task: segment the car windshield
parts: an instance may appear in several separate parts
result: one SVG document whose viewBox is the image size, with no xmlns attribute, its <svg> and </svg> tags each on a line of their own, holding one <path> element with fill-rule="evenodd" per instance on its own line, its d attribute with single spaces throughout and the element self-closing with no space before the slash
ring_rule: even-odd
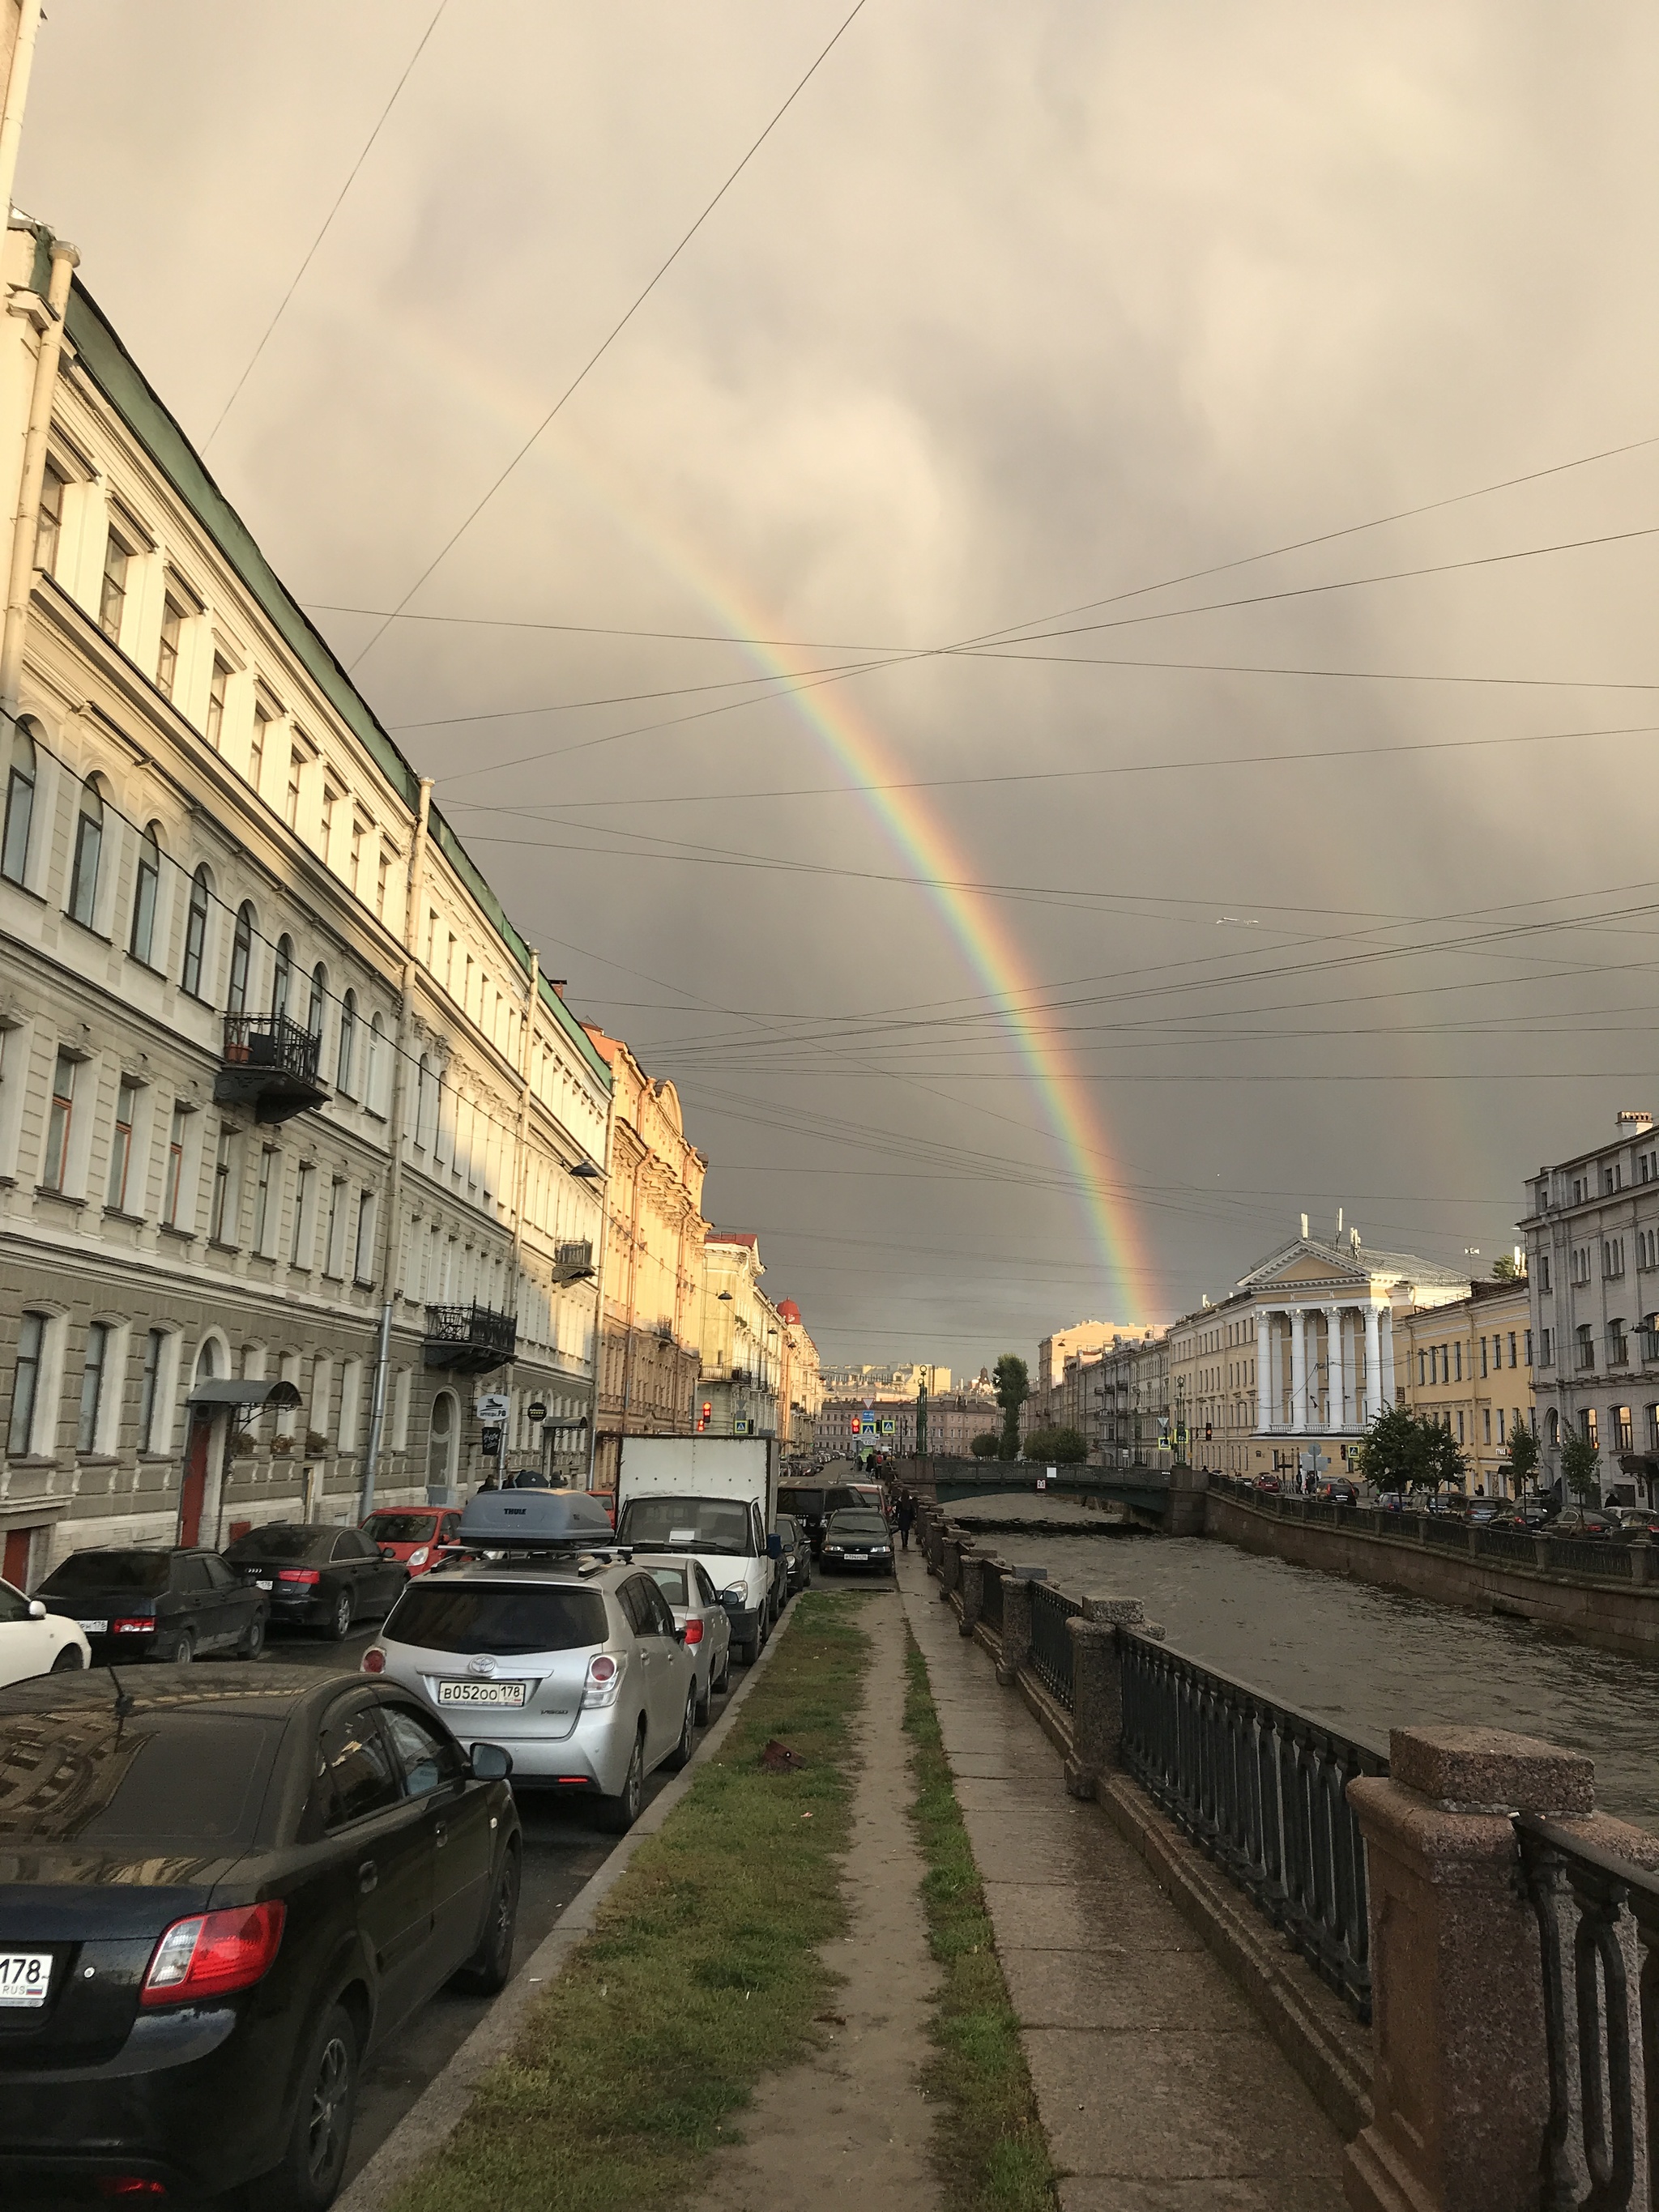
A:
<svg viewBox="0 0 1659 2212">
<path fill-rule="evenodd" d="M 746 1556 L 751 1552 L 749 1507 L 739 1500 L 678 1497 L 649 1497 L 629 1501 L 623 1509 L 617 1535 L 619 1541 L 644 1548 L 683 1549 L 699 1553 Z"/>
<path fill-rule="evenodd" d="M 281 1563 L 330 1558 L 337 1530 L 334 1528 L 305 1524 L 272 1524 L 250 1531 L 230 1546 L 224 1556 L 236 1564 Z"/>
<path fill-rule="evenodd" d="M 781 1513 L 777 1516 L 775 1523 L 776 1530 L 786 1547 L 791 1546 L 799 1541 L 799 1532 L 797 1523 L 792 1516 Z"/>
<path fill-rule="evenodd" d="M 152 1595 L 167 1588 L 170 1554 L 164 1552 L 116 1552 L 88 1550 L 76 1553 L 59 1564 L 40 1585 L 40 1594 L 45 1596 L 69 1595 L 85 1592 L 132 1592 Z"/>
<path fill-rule="evenodd" d="M 501 1586 L 451 1582 L 435 1586 L 428 1577 L 406 1589 L 383 1626 L 383 1640 L 452 1653 L 506 1656 L 589 1648 L 604 1644 L 607 1638 L 606 1613 L 602 1594 L 592 1588 Z"/>
<path fill-rule="evenodd" d="M 436 1530 L 436 1516 L 429 1513 L 388 1511 L 374 1514 L 365 1525 L 363 1532 L 375 1543 L 417 1544 L 432 1540 Z"/>
<path fill-rule="evenodd" d="M 837 1538 L 886 1536 L 886 1525 L 880 1515 L 872 1512 L 849 1510 L 836 1514 L 830 1525 L 829 1534 Z"/>
<path fill-rule="evenodd" d="M 823 1489 L 793 1486 L 780 1489 L 779 1497 L 780 1508 L 791 1513 L 806 1516 L 817 1515 L 823 1513 L 825 1494 Z"/>
<path fill-rule="evenodd" d="M 695 1598 L 687 1595 L 688 1570 L 659 1565 L 648 1565 L 647 1570 L 671 1606 L 686 1607 L 697 1602 Z"/>
<path fill-rule="evenodd" d="M 106 1708 L 78 1703 L 58 1711 L 23 1711 L 0 1717 L 0 1839 L 9 1844 L 97 1844 L 159 1857 L 183 1850 L 196 1856 L 248 1843 L 264 1796 L 265 1781 L 283 1729 L 282 1721 L 185 1711 L 144 1711 L 123 1720 L 112 1698 Z"/>
</svg>

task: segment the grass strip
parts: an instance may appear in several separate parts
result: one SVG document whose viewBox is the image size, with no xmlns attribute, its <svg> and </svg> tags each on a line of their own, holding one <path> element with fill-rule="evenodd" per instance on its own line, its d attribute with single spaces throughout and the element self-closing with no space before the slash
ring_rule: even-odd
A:
<svg viewBox="0 0 1659 2212">
<path fill-rule="evenodd" d="M 922 1653 L 907 1631 L 905 1729 L 910 1738 L 917 1794 L 912 1814 L 927 1868 L 922 1887 L 931 1948 L 945 1977 L 933 2032 L 937 2052 L 923 2076 L 927 2094 L 936 2103 L 934 2160 L 951 2212 L 1054 2212 L 1055 2177 L 1039 2118 L 1014 2012 L 999 1960 L 981 1880 L 951 1781 Z"/>
<path fill-rule="evenodd" d="M 747 2104 L 757 2080 L 806 2051 L 833 1984 L 817 1948 L 845 1929 L 839 1873 L 851 1829 L 850 1722 L 859 1705 L 869 1648 L 856 1601 L 807 1594 L 797 1600 L 788 1629 L 719 1755 L 696 1768 L 691 1789 L 658 1834 L 643 1844 L 603 1908 L 598 1927 L 536 2009 L 512 2056 L 486 2075 L 467 2118 L 440 2153 L 396 2192 L 392 2212 L 646 2212 L 694 2190 L 703 2155 L 740 2136 L 726 2124 Z M 803 1768 L 774 1774 L 760 1767 L 759 1753 L 775 1736 L 804 1758 Z"/>
</svg>

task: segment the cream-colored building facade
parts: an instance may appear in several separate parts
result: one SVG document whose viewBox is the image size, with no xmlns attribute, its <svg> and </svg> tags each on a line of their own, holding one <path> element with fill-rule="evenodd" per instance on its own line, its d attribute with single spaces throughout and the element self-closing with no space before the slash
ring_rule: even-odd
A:
<svg viewBox="0 0 1659 2212">
<path fill-rule="evenodd" d="M 780 1390 L 782 1371 L 782 1320 L 759 1284 L 764 1271 L 755 1233 L 709 1230 L 705 1237 L 700 1340 L 701 1367 L 695 1428 L 715 1435 L 781 1436 Z"/>
<path fill-rule="evenodd" d="M 302 1514 L 352 1519 L 366 1501 L 449 1495 L 483 1470 L 479 1387 L 506 1394 L 505 1450 L 580 1467 L 592 1389 L 598 1200 L 611 1076 L 451 826 L 276 574 L 76 274 L 73 248 L 15 217 L 3 241 L 8 313 L 0 328 L 0 498 L 12 580 L 0 662 L 0 1498 L 6 1574 L 31 1582 L 70 1544 L 227 1537 L 240 1522 Z"/>
<path fill-rule="evenodd" d="M 787 1451 L 807 1455 L 817 1449 L 823 1392 L 818 1352 L 795 1301 L 785 1298 L 776 1307 L 781 1329 L 781 1358 L 779 1390 L 780 1433 Z"/>
<path fill-rule="evenodd" d="M 678 1096 L 672 1083 L 647 1077 L 626 1044 L 587 1024 L 587 1036 L 611 1073 L 613 1103 L 605 1204 L 607 1235 L 601 1281 L 603 1321 L 594 1481 L 599 1487 L 615 1487 L 623 1435 L 690 1435 L 701 1366 L 700 1328 L 707 1222 L 700 1211 L 708 1162 L 686 1137 Z"/>
<path fill-rule="evenodd" d="M 1470 1493 L 1500 1498 L 1514 1494 L 1507 1470 L 1507 1443 L 1517 1425 L 1536 1430 L 1532 1373 L 1533 1345 L 1528 1285 L 1522 1279 L 1475 1282 L 1468 1297 L 1395 1317 L 1396 1402 L 1441 1424 L 1465 1452 L 1468 1465 L 1463 1485 Z"/>
</svg>

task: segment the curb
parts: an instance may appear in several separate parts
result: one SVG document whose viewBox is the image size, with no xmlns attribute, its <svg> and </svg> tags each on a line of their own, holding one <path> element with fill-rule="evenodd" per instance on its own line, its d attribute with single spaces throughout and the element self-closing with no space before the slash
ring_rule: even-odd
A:
<svg viewBox="0 0 1659 2212">
<path fill-rule="evenodd" d="M 787 1609 L 762 1654 L 732 1694 L 722 1715 L 706 1735 L 691 1762 L 668 1783 L 587 1881 L 462 2045 L 416 2100 L 354 2180 L 336 2199 L 333 2212 L 379 2212 L 396 2187 L 444 2143 L 465 2115 L 482 2075 L 511 2049 L 531 2008 L 594 1928 L 598 1908 L 624 1873 L 638 1844 L 659 1830 L 688 1792 L 699 1763 L 722 1746 L 750 1690 L 763 1673 L 793 1616 Z"/>
</svg>

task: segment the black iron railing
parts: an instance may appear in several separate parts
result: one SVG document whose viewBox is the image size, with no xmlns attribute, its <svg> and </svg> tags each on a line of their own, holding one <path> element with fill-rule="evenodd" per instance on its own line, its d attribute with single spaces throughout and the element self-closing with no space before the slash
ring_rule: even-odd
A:
<svg viewBox="0 0 1659 2212">
<path fill-rule="evenodd" d="M 1355 1776 L 1387 1774 L 1384 1756 L 1133 1632 L 1119 1628 L 1123 1705 L 1122 1763 L 1203 1850 L 1242 1887 L 1364 2021 L 1371 2013 L 1364 1842 L 1345 1791 Z"/>
<path fill-rule="evenodd" d="M 256 1120 L 264 1125 L 279 1122 L 323 1103 L 327 1095 L 319 1079 L 319 1036 L 283 1016 L 234 1012 L 224 1016 L 221 1065 L 214 1082 L 216 1103 L 254 1105 Z"/>
<path fill-rule="evenodd" d="M 1630 1549 L 1626 1544 L 1607 1539 L 1577 1539 L 1549 1537 L 1546 1555 L 1550 1567 L 1604 1579 L 1632 1579 L 1633 1566 Z"/>
<path fill-rule="evenodd" d="M 1003 1599 L 1002 1571 L 1000 1561 L 987 1559 L 982 1565 L 981 1580 L 980 1618 L 1000 1635 L 1003 1624 Z"/>
<path fill-rule="evenodd" d="M 590 1240 L 562 1242 L 555 1247 L 555 1271 L 562 1281 L 572 1281 L 583 1279 L 593 1273 L 592 1247 Z"/>
<path fill-rule="evenodd" d="M 1570 2212 L 1580 2205 L 1602 2212 L 1634 2212 L 1639 2146 L 1646 2150 L 1645 2114 L 1638 2116 L 1636 2084 L 1644 2079 L 1644 2051 L 1659 2033 L 1659 2002 L 1643 1963 L 1659 1956 L 1659 1878 L 1598 1849 L 1544 1819 L 1522 1814 L 1516 1820 L 1522 1862 L 1539 1923 L 1550 2103 L 1539 2202 L 1544 2212 Z M 1651 2200 L 1642 2191 L 1641 2212 Z"/>
<path fill-rule="evenodd" d="M 1531 1533 L 1518 1529 L 1483 1528 L 1477 1530 L 1475 1547 L 1476 1555 L 1504 1559 L 1527 1565 L 1536 1565 L 1536 1542 Z"/>
<path fill-rule="evenodd" d="M 423 1358 L 428 1367 L 447 1367 L 482 1373 L 514 1359 L 516 1349 L 516 1319 L 513 1315 L 476 1304 L 427 1306 Z"/>
<path fill-rule="evenodd" d="M 1066 1625 L 1071 1618 L 1083 1614 L 1081 1601 L 1047 1584 L 1033 1581 L 1031 1586 L 1030 1662 L 1038 1677 L 1057 1702 L 1069 1711 L 1073 1705 L 1073 1645 Z"/>
</svg>

